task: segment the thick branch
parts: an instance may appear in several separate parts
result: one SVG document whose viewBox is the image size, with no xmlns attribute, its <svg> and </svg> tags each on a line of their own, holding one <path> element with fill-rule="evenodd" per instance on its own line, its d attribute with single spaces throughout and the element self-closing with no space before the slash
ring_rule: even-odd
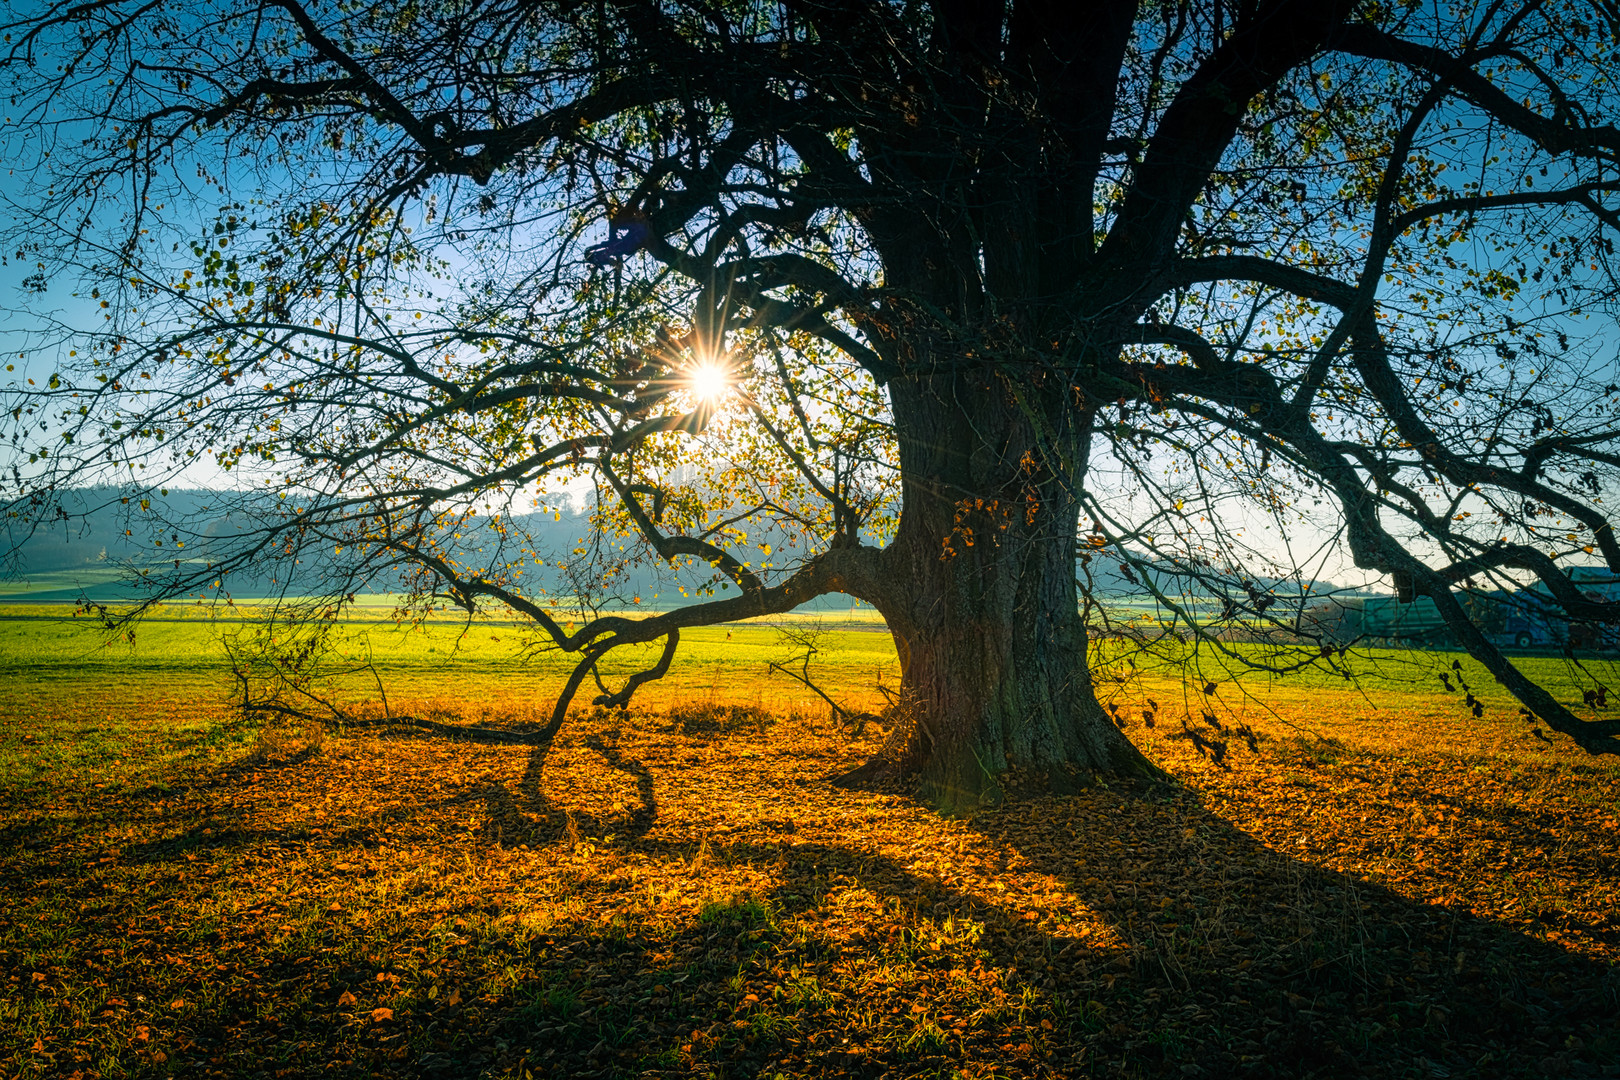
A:
<svg viewBox="0 0 1620 1080">
<path fill-rule="evenodd" d="M 1554 154 L 1572 154 L 1613 159 L 1620 151 L 1620 130 L 1612 125 L 1573 127 L 1556 118 L 1543 117 L 1475 70 L 1468 61 L 1440 49 L 1403 40 L 1370 25 L 1359 24 L 1344 26 L 1329 42 L 1334 49 L 1372 59 L 1381 59 L 1431 73 L 1456 87 L 1463 96 L 1493 117 L 1532 139 L 1544 151 Z"/>
</svg>

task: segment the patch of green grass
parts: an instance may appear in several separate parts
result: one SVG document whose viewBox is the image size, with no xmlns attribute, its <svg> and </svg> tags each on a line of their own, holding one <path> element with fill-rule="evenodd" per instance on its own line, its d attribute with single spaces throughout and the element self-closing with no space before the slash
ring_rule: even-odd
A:
<svg viewBox="0 0 1620 1080">
<path fill-rule="evenodd" d="M 787 1004 L 801 1008 L 825 1008 L 833 1002 L 832 995 L 815 974 L 795 974 L 782 984 L 783 996 Z"/>
<path fill-rule="evenodd" d="M 549 1020 L 568 1019 L 582 1008 L 579 992 L 570 986 L 552 985 L 529 996 L 526 1004 L 519 1010 L 519 1018 L 536 1023 Z"/>
<path fill-rule="evenodd" d="M 777 922 L 771 904 L 756 897 L 741 896 L 722 902 L 712 902 L 703 906 L 699 913 L 699 922 L 720 924 L 745 929 L 755 929 L 774 928 Z"/>
</svg>

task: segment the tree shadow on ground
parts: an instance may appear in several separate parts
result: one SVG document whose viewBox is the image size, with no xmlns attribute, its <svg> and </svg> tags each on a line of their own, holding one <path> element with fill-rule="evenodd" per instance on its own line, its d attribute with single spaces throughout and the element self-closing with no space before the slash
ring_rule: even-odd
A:
<svg viewBox="0 0 1620 1080">
<path fill-rule="evenodd" d="M 651 829 L 659 814 L 653 775 L 641 762 L 624 756 L 609 740 L 617 740 L 622 733 L 614 728 L 588 735 L 583 743 L 597 755 L 606 767 L 630 777 L 635 781 L 636 807 L 613 825 L 586 810 L 556 804 L 544 790 L 543 778 L 551 747 L 549 743 L 537 743 L 527 750 L 523 775 L 516 785 L 516 795 L 504 784 L 491 784 L 484 793 L 489 824 L 485 832 L 486 840 L 543 843 L 610 831 L 634 840 Z"/>
<path fill-rule="evenodd" d="M 549 773 L 545 748 L 525 747 L 516 785 L 478 780 L 428 799 L 403 792 L 368 825 L 276 828 L 244 816 L 195 822 L 170 839 L 128 843 L 114 865 L 142 875 L 140 892 L 110 896 L 96 870 L 41 858 L 11 868 L 61 896 L 84 948 L 125 938 L 129 970 L 100 969 L 111 1003 L 101 1016 L 131 1068 L 158 1067 L 157 1051 L 182 1072 L 428 1076 L 890 1076 L 1007 1075 L 1336 1077 L 1601 1076 L 1616 1072 L 1617 979 L 1611 967 L 1454 906 L 1428 905 L 1280 852 L 1213 811 L 1195 790 L 1120 786 L 1010 804 L 963 823 L 936 819 L 905 799 L 832 789 L 820 765 L 770 773 L 760 791 L 791 792 L 791 815 L 741 788 L 751 766 L 729 754 L 709 766 L 712 789 L 739 800 L 718 808 L 689 793 L 692 777 L 609 729 L 577 741 L 574 751 L 612 785 L 613 802 L 584 798 L 577 773 Z M 364 858 L 391 826 L 470 865 L 511 865 L 518 845 L 532 845 L 522 864 L 556 879 L 572 905 L 535 924 L 507 914 L 501 894 L 468 894 L 460 910 L 410 907 L 416 884 Z M 190 924 L 179 899 L 152 905 L 159 886 L 216 863 L 225 877 L 268 867 L 281 854 L 331 849 L 338 892 L 285 888 L 282 902 Z M 135 1013 L 136 990 L 156 994 L 155 958 L 178 964 L 161 1001 L 211 997 L 207 1010 Z M 42 978 L 22 985 L 19 996 L 55 1011 L 56 969 L 39 960 Z M 708 899 L 666 910 L 634 894 L 662 887 Z M 482 820 L 472 831 L 432 831 L 458 811 Z M 185 903 L 213 913 L 214 882 Z M 368 892 L 380 898 L 372 913 L 343 922 Z M 132 1046 L 124 1029 L 138 1019 L 153 1041 Z M 345 766 L 316 758 L 298 767 L 344 774 Z M 141 911 L 167 925 L 133 936 Z M 275 775 L 300 800 L 292 768 Z M 405 760 L 425 737 L 395 742 Z M 710 827 L 730 815 L 746 825 Z"/>
<path fill-rule="evenodd" d="M 1620 1065 L 1620 1043 L 1615 1036 L 1620 982 L 1615 968 L 1472 913 L 1462 903 L 1422 904 L 1379 885 L 1292 858 L 1209 811 L 1193 790 L 1127 786 L 1070 798 L 1010 806 L 974 820 L 984 836 L 1017 851 L 1032 869 L 1060 880 L 1076 899 L 1108 920 L 1129 944 L 1110 983 L 1129 1024 L 1108 1024 L 1086 1040 L 1094 1061 L 1115 1063 L 1124 1073 L 1211 1075 L 1612 1075 Z M 1055 937 L 1016 945 L 1016 933 L 1008 942 L 1026 978 L 1068 1003 L 1071 1014 L 1095 979 L 1088 956 L 1063 949 Z"/>
<path fill-rule="evenodd" d="M 1196 791 L 1165 784 L 1126 784 L 1065 797 L 1016 802 L 973 818 L 972 829 L 998 851 L 993 871 L 1045 875 L 1067 896 L 1043 911 L 1019 910 L 870 850 L 789 839 L 727 843 L 715 858 L 770 867 L 778 883 L 758 898 L 771 921 L 788 923 L 809 915 L 836 889 L 857 887 L 898 902 L 932 925 L 960 920 L 983 925 L 981 966 L 1008 972 L 1008 993 L 1038 1004 L 965 1031 L 936 1028 L 938 1045 L 917 1047 L 892 1038 L 850 1048 L 804 1044 L 804 1016 L 777 1039 L 751 1021 L 741 1036 L 686 1016 L 708 1035 L 691 1042 L 692 1059 L 750 1075 L 765 1063 L 899 1075 L 993 1060 L 1016 1071 L 1072 1070 L 1122 1076 L 1608 1076 L 1620 1071 L 1620 973 L 1613 967 L 1469 911 L 1462 903 L 1422 903 L 1367 880 L 1333 872 L 1275 849 L 1208 809 Z M 656 811 L 651 772 L 613 751 L 609 764 L 636 777 L 643 807 L 632 819 L 591 821 L 591 828 L 625 836 L 640 854 L 666 860 L 691 860 L 694 845 L 643 839 Z M 901 968 L 933 964 L 925 948 L 907 946 L 891 932 L 840 946 L 866 949 Z M 766 918 L 742 899 L 715 919 L 746 935 Z M 1114 931 L 1107 944 L 1065 925 L 1074 908 L 1095 914 Z M 537 1053 L 566 1061 L 567 1047 L 630 1021 L 627 1014 Z M 609 1046 L 598 1040 L 590 1063 L 611 1071 Z M 710 945 L 717 927 L 692 928 Z M 553 1041 L 572 1026 L 541 1029 Z M 1609 931 L 1565 920 L 1568 929 Z"/>
</svg>

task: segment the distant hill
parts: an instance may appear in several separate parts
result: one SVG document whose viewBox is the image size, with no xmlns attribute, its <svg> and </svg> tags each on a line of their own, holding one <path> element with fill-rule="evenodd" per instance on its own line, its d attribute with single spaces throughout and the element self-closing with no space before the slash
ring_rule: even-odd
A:
<svg viewBox="0 0 1620 1080">
<path fill-rule="evenodd" d="M 0 598 L 39 600 L 70 600 L 85 596 L 98 600 L 126 599 L 135 593 L 121 584 L 130 568 L 151 557 L 150 522 L 143 519 L 138 497 L 128 501 L 115 489 L 81 489 L 60 493 L 60 507 L 65 514 L 27 530 L 15 520 L 0 520 L 0 556 L 5 556 L 0 584 Z M 171 490 L 167 496 L 152 496 L 162 513 L 175 518 L 202 519 L 210 512 L 209 501 L 221 498 L 221 492 Z"/>
<path fill-rule="evenodd" d="M 156 549 L 153 534 L 175 532 L 186 541 L 183 559 L 206 559 L 213 544 L 230 534 L 253 527 L 253 500 L 238 493 L 177 488 L 149 495 L 147 505 L 114 489 L 82 489 L 63 493 L 60 502 L 64 514 L 27 532 L 15 522 L 0 522 L 0 555 L 10 552 L 0 582 L 0 599 L 125 601 L 140 595 L 129 582 L 131 571 L 178 554 L 173 545 Z M 628 607 L 636 596 L 643 605 L 663 608 L 695 603 L 699 591 L 713 584 L 720 596 L 730 589 L 714 583 L 707 567 L 676 569 L 637 565 L 615 580 L 613 591 Z M 535 548 L 556 562 L 589 543 L 594 531 L 585 510 L 565 509 L 504 518 L 508 528 L 532 536 Z M 287 573 L 286 565 L 267 561 L 261 572 L 234 575 L 222 585 L 238 599 L 278 594 L 301 595 L 319 587 L 319 575 L 283 582 L 275 577 Z M 465 530 L 451 553 L 463 564 L 477 566 L 499 550 L 502 538 L 484 521 L 479 529 Z M 575 590 L 561 572 L 550 566 L 544 573 L 534 569 L 525 577 L 554 596 L 572 595 Z M 756 539 L 771 546 L 773 564 L 786 566 L 798 548 L 784 535 L 769 531 Z M 807 606 L 824 610 L 847 609 L 852 599 L 834 594 Z M 397 591 L 396 582 L 376 581 L 376 592 Z M 761 550 L 751 552 L 756 564 L 765 557 Z M 276 505 L 265 499 L 265 512 Z"/>
<path fill-rule="evenodd" d="M 149 495 L 149 505 L 109 487 L 65 492 L 60 499 L 65 514 L 25 535 L 15 523 L 5 524 L 0 552 L 12 551 L 4 581 L 0 579 L 0 599 L 71 600 L 83 597 L 102 602 L 131 599 L 137 592 L 122 580 L 153 559 L 172 559 L 173 548 L 154 549 L 152 532 L 166 522 L 185 527 L 186 558 L 206 558 L 211 543 L 251 525 L 252 498 L 238 493 L 195 489 L 174 489 Z M 627 602 L 639 595 L 644 606 L 671 607 L 696 602 L 692 594 L 712 582 L 706 567 L 680 571 L 641 565 L 620 578 L 614 591 Z M 1153 597 L 1144 582 L 1150 580 L 1171 597 L 1182 595 L 1186 581 L 1165 571 L 1134 569 L 1127 575 L 1113 554 L 1100 554 L 1086 565 L 1094 597 L 1111 602 L 1143 602 Z M 533 536 L 539 549 L 556 561 L 589 542 L 592 532 L 588 512 L 568 508 L 507 518 L 508 524 Z M 297 596 L 316 586 L 316 581 L 275 582 L 273 575 L 286 573 L 283 566 L 267 564 L 260 574 L 236 574 L 223 586 L 239 598 L 256 597 L 287 591 Z M 465 534 L 455 554 L 466 565 L 479 565 L 481 550 L 495 550 L 500 539 L 486 526 Z M 796 555 L 795 541 L 774 530 L 752 539 L 771 548 L 770 561 L 781 567 Z M 1251 586 L 1260 591 L 1298 594 L 1299 584 L 1261 575 L 1250 575 Z M 553 595 L 569 595 L 573 590 L 553 567 L 538 583 Z M 809 605 L 824 610 L 847 608 L 851 599 L 834 594 Z M 1331 582 L 1309 582 L 1313 596 L 1333 591 Z M 394 583 L 378 581 L 375 592 L 392 592 Z M 756 564 L 766 556 L 757 548 L 750 553 Z M 1193 596 L 1209 597 L 1208 590 L 1193 588 Z M 265 497 L 266 511 L 275 504 Z"/>
</svg>

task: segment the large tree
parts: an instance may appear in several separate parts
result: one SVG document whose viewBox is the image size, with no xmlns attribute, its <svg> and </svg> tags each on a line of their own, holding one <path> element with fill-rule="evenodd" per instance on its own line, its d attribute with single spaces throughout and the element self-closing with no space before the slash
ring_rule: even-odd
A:
<svg viewBox="0 0 1620 1080">
<path fill-rule="evenodd" d="M 14 515 L 55 515 L 63 488 L 113 478 L 142 487 L 225 469 L 268 488 L 287 511 L 206 537 L 205 556 L 146 566 L 161 596 L 193 590 L 270 553 L 328 566 L 337 593 L 390 567 L 412 574 L 420 595 L 515 608 L 579 661 L 555 717 L 611 648 L 663 643 L 656 665 L 600 700 L 616 703 L 665 670 L 682 628 L 783 611 L 835 590 L 875 605 L 897 641 L 911 736 L 896 760 L 947 805 L 977 798 L 1010 769 L 1053 786 L 1148 766 L 1097 704 L 1078 580 L 1103 558 L 1224 600 L 1224 612 L 1305 630 L 1272 594 L 1239 532 L 1269 518 L 1289 541 L 1342 546 L 1354 563 L 1434 601 L 1454 636 L 1546 724 L 1596 752 L 1616 749 L 1616 724 L 1581 718 L 1519 672 L 1470 617 L 1469 592 L 1539 581 L 1573 618 L 1611 620 L 1615 606 L 1582 592 L 1571 564 L 1620 561 L 1605 501 L 1619 459 L 1601 317 L 1610 311 L 1620 132 L 1609 123 L 1619 26 L 1604 3 L 1421 4 L 1319 0 L 1186 0 L 1088 5 L 1061 0 L 454 0 L 440 4 L 104 0 L 47 7 L 7 25 L 8 161 L 30 163 L 14 245 L 36 291 L 80 285 L 54 338 L 42 323 L 21 352 L 37 383 L 8 388 Z M 612 582 L 618 550 L 714 575 L 699 602 L 642 617 L 607 611 L 570 625 L 539 571 L 564 567 L 578 597 Z M 521 501 L 586 479 L 596 484 L 598 541 L 557 557 L 526 536 Z M 1221 628 L 1164 591 L 1181 633 L 1215 642 Z"/>
</svg>

